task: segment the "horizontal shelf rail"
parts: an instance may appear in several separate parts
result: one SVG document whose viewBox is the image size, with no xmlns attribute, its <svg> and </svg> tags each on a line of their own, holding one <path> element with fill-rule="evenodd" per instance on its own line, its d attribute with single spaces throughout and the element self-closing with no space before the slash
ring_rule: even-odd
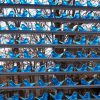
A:
<svg viewBox="0 0 100 100">
<path fill-rule="evenodd" d="M 15 35 L 20 34 L 33 34 L 31 35 L 36 34 L 40 35 L 42 34 L 46 34 L 50 35 L 48 34 L 61 35 L 84 35 L 82 34 L 89 35 L 100 35 L 100 32 L 91 32 L 93 31 L 89 32 L 77 32 L 79 31 L 72 32 L 58 31 L 40 31 L 28 30 L 30 31 L 26 30 L 0 30 L 0 34 L 17 34 Z"/>
<path fill-rule="evenodd" d="M 0 4 L 0 8 L 24 8 L 37 9 L 58 9 L 71 10 L 83 10 L 96 11 L 100 11 L 100 7 L 91 7 L 83 6 L 85 7 L 77 6 L 73 6 L 59 5 L 41 5 L 27 4 Z"/>
<path fill-rule="evenodd" d="M 17 17 L 0 17 L 0 21 L 32 21 L 45 22 L 65 22 L 65 23 L 69 22 L 72 23 L 70 22 L 79 23 L 100 23 L 100 20 L 98 19 L 77 19 L 63 18 L 35 18 L 29 17 L 25 18 Z"/>
<path fill-rule="evenodd" d="M 63 85 L 65 86 L 40 86 L 26 87 L 0 87 L 0 90 L 11 90 L 9 91 L 16 90 L 27 90 L 40 89 L 85 89 L 83 88 L 87 89 L 96 88 L 100 88 L 100 85 L 87 85 L 89 86 L 85 85 L 81 85 L 73 86 L 69 86 Z"/>
<path fill-rule="evenodd" d="M 59 45 L 53 44 L 0 44 L 0 48 L 16 48 L 14 47 L 19 48 L 37 48 L 35 47 L 40 48 L 48 47 L 46 48 L 50 47 L 53 48 L 51 47 L 56 48 L 100 48 L 100 45 L 77 45 L 71 44 L 73 45 L 61 44 L 57 44 Z"/>
<path fill-rule="evenodd" d="M 55 61 L 60 62 L 58 61 L 62 62 L 61 61 L 63 62 L 68 61 L 100 61 L 100 58 L 74 58 L 76 59 L 72 58 L 57 58 L 59 59 L 55 58 L 30 58 L 32 59 L 28 58 L 0 58 L 0 61 L 13 61 L 17 62 L 24 61 L 38 61 L 36 62 L 43 61 Z"/>
<path fill-rule="evenodd" d="M 3 76 L 12 76 L 16 75 L 20 76 L 29 75 L 27 76 L 35 75 L 39 76 L 40 75 L 50 75 L 54 74 L 57 75 L 61 75 L 74 74 L 100 74 L 100 71 L 90 72 L 92 71 L 82 72 L 74 71 L 72 72 L 0 72 L 0 76 L 2 77 Z"/>
</svg>

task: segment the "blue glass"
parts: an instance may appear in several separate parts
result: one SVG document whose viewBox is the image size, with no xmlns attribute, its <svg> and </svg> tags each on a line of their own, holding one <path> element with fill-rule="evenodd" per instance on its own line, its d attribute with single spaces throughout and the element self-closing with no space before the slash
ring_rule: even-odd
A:
<svg viewBox="0 0 100 100">
<path fill-rule="evenodd" d="M 38 52 L 38 57 L 41 58 L 49 58 L 42 52 Z"/>
<path fill-rule="evenodd" d="M 65 81 L 66 79 L 66 84 L 70 86 L 75 86 L 79 83 L 77 82 L 73 82 L 71 78 L 66 78 Z"/>
<path fill-rule="evenodd" d="M 48 82 L 46 83 L 41 79 L 38 80 L 38 85 L 41 86 L 47 86 L 52 82 Z"/>
<path fill-rule="evenodd" d="M 82 72 L 88 71 L 88 69 L 87 64 L 83 64 L 81 68 L 76 68 L 78 72 L 79 71 L 84 71 Z"/>
<path fill-rule="evenodd" d="M 59 42 L 58 38 L 55 38 L 52 43 L 53 44 L 59 44 Z"/>
<path fill-rule="evenodd" d="M 48 68 L 48 71 L 51 72 L 59 72 L 60 70 L 60 64 L 56 64 L 55 66 L 52 66 Z"/>
<path fill-rule="evenodd" d="M 68 7 L 69 4 L 67 0 L 62 0 L 62 5 L 67 5 Z"/>
<path fill-rule="evenodd" d="M 93 51 L 91 51 L 91 58 L 100 58 L 100 55 L 97 55 L 97 53 Z"/>
<path fill-rule="evenodd" d="M 15 43 L 15 39 L 13 38 L 12 38 L 5 44 L 14 44 Z"/>
<path fill-rule="evenodd" d="M 45 30 L 40 24 L 36 23 L 35 25 L 35 29 L 38 31 L 42 31 Z"/>
<path fill-rule="evenodd" d="M 54 100 L 62 100 L 64 93 L 61 91 L 58 92 L 58 93 L 54 95 L 50 93 L 50 95 L 53 99 Z"/>
<path fill-rule="evenodd" d="M 19 29 L 12 24 L 10 24 L 9 27 L 10 30 L 17 30 Z"/>
<path fill-rule="evenodd" d="M 64 25 L 63 31 L 73 31 L 66 25 Z"/>
<path fill-rule="evenodd" d="M 99 38 L 100 37 L 96 36 L 93 41 L 89 42 L 90 45 L 99 45 Z"/>
<path fill-rule="evenodd" d="M 35 98 L 34 94 L 32 93 L 31 92 L 27 98 L 25 98 L 21 97 L 21 100 L 34 100 Z"/>
<path fill-rule="evenodd" d="M 46 72 L 46 66 L 45 65 L 41 65 L 40 67 L 35 69 L 36 72 Z"/>
<path fill-rule="evenodd" d="M 19 43 L 21 44 L 29 44 L 29 40 L 30 39 L 26 38 Z"/>
<path fill-rule="evenodd" d="M 95 32 L 97 32 L 98 31 L 96 26 L 94 24 L 92 27 L 92 31 Z"/>
<path fill-rule="evenodd" d="M 64 82 L 65 80 L 60 82 L 56 77 L 55 75 L 52 79 L 52 82 L 54 86 L 61 86 Z"/>
<path fill-rule="evenodd" d="M 10 58 L 19 58 L 20 56 L 20 54 L 15 54 L 14 52 L 10 51 L 9 50 L 8 54 Z"/>
<path fill-rule="evenodd" d="M 86 17 L 86 19 L 92 19 L 92 12 L 89 12 Z"/>
<path fill-rule="evenodd" d="M 9 17 L 15 17 L 15 12 L 14 11 L 10 11 L 8 15 L 6 16 Z"/>
<path fill-rule="evenodd" d="M 4 95 L 2 94 L 0 94 L 0 100 L 4 100 Z"/>
<path fill-rule="evenodd" d="M 29 4 L 31 3 L 26 1 L 28 0 L 20 0 L 20 3 L 23 4 Z"/>
<path fill-rule="evenodd" d="M 21 72 L 31 72 L 32 68 L 32 66 L 28 65 L 27 65 L 26 69 L 22 69 Z"/>
<path fill-rule="evenodd" d="M 80 94 L 81 99 L 84 100 L 90 100 L 90 92 L 86 92 L 85 95 L 82 95 Z"/>
<path fill-rule="evenodd" d="M 79 19 L 80 17 L 80 13 L 78 12 L 76 13 L 75 13 L 74 17 L 75 19 Z"/>
<path fill-rule="evenodd" d="M 81 80 L 81 85 L 91 85 L 91 84 L 93 81 L 94 80 L 86 81 L 83 77 Z"/>
<path fill-rule="evenodd" d="M 17 14 L 18 17 L 28 17 L 28 15 L 30 15 L 28 11 L 26 10 L 24 10 L 22 14 Z"/>
<path fill-rule="evenodd" d="M 0 87 L 2 87 L 6 86 L 6 83 L 2 83 L 1 82 Z"/>
<path fill-rule="evenodd" d="M 80 40 L 81 41 L 78 41 L 74 42 L 78 45 L 85 45 L 86 43 L 86 37 L 84 36 L 82 36 Z"/>
<path fill-rule="evenodd" d="M 13 68 L 9 70 L 6 71 L 8 72 L 18 72 L 18 66 L 13 66 Z"/>
<path fill-rule="evenodd" d="M 87 54 L 82 52 L 83 51 L 77 51 L 77 56 L 80 58 L 87 58 L 89 56 Z"/>
<path fill-rule="evenodd" d="M 67 16 L 66 12 L 62 12 L 61 18 L 67 18 Z"/>
<path fill-rule="evenodd" d="M 70 96 L 64 96 L 69 100 L 78 100 L 78 93 L 76 92 L 72 92 L 74 93 Z"/>
<path fill-rule="evenodd" d="M 36 42 L 36 44 L 45 44 L 45 39 L 44 38 L 40 38 L 40 41 Z"/>
<path fill-rule="evenodd" d="M 24 50 L 23 55 L 24 53 L 24 58 L 33 58 L 34 56 L 35 55 L 29 54 L 30 53 L 26 50 Z"/>
<path fill-rule="evenodd" d="M 6 26 L 0 26 L 0 30 L 6 30 Z"/>
<path fill-rule="evenodd" d="M 47 92 L 43 92 L 45 93 L 40 97 L 35 97 L 39 100 L 48 100 L 48 93 Z"/>
<path fill-rule="evenodd" d="M 76 58 L 76 55 L 75 55 L 68 51 L 66 51 L 66 58 Z"/>
<path fill-rule="evenodd" d="M 42 3 L 38 0 L 34 0 L 34 4 L 37 5 L 43 5 L 43 3 Z"/>
<path fill-rule="evenodd" d="M 94 96 L 96 100 L 100 100 L 100 95 L 91 94 L 93 95 L 91 96 Z"/>
<path fill-rule="evenodd" d="M 93 68 L 92 66 L 88 68 L 92 71 L 100 71 L 100 64 L 96 64 L 95 68 L 94 66 Z"/>
<path fill-rule="evenodd" d="M 14 80 L 9 80 L 9 86 L 14 87 L 20 87 L 22 85 L 20 84 L 16 84 L 12 81 Z"/>
<path fill-rule="evenodd" d="M 51 31 L 59 31 L 61 29 L 56 27 L 52 25 L 51 25 L 50 28 Z"/>
<path fill-rule="evenodd" d="M 12 100 L 21 100 L 19 98 L 19 94 L 15 94 L 12 96 Z"/>
<path fill-rule="evenodd" d="M 2 72 L 4 68 L 4 66 L 0 65 L 0 72 Z"/>
<path fill-rule="evenodd" d="M 82 27 L 83 26 L 78 26 L 78 31 L 82 32 L 86 32 L 87 30 Z"/>
<path fill-rule="evenodd" d="M 27 25 L 23 24 L 21 24 L 21 30 L 31 30 L 31 28 L 28 28 Z"/>
<path fill-rule="evenodd" d="M 13 4 L 15 3 L 11 0 L 6 0 L 6 3 L 9 4 Z"/>
<path fill-rule="evenodd" d="M 73 64 L 69 64 L 67 68 L 63 70 L 66 72 L 72 72 L 74 69 L 74 65 Z"/>
<path fill-rule="evenodd" d="M 92 4 L 91 0 L 87 0 L 87 6 L 91 7 L 95 7 L 97 5 L 93 4 Z"/>
<path fill-rule="evenodd" d="M 47 17 L 50 18 L 54 18 L 54 12 L 51 12 L 49 16 Z"/>
<path fill-rule="evenodd" d="M 98 78 L 94 78 L 93 82 L 94 80 L 94 85 L 100 85 L 100 80 Z"/>
<path fill-rule="evenodd" d="M 53 58 L 61 58 L 62 57 L 64 53 L 59 54 L 54 51 L 52 51 L 51 54 Z"/>
<path fill-rule="evenodd" d="M 66 42 L 62 43 L 64 44 L 71 45 L 73 43 L 73 39 L 69 37 Z"/>
<path fill-rule="evenodd" d="M 84 4 L 81 4 L 80 1 L 75 1 L 75 6 L 84 6 Z"/>
<path fill-rule="evenodd" d="M 42 17 L 42 10 L 37 10 L 36 13 L 37 14 L 33 17 L 40 18 Z"/>
<path fill-rule="evenodd" d="M 30 83 L 29 80 L 25 79 L 23 81 L 24 86 L 25 86 L 29 87 L 27 86 L 32 87 L 36 84 L 34 83 Z"/>
<path fill-rule="evenodd" d="M 48 0 L 50 6 L 51 5 L 57 5 L 58 1 L 58 0 L 53 1 L 55 0 Z"/>
</svg>

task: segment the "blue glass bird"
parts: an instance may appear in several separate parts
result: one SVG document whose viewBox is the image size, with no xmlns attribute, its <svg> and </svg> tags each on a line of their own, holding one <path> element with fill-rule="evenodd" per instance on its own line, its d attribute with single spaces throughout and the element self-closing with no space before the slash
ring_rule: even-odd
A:
<svg viewBox="0 0 100 100">
<path fill-rule="evenodd" d="M 75 1 L 75 6 L 84 6 L 84 4 L 81 4 L 80 1 Z"/>
<path fill-rule="evenodd" d="M 98 78 L 94 78 L 93 81 L 94 81 L 94 85 L 100 85 L 100 80 Z"/>
<path fill-rule="evenodd" d="M 30 53 L 26 50 L 24 50 L 23 55 L 24 53 L 24 58 L 33 58 L 34 56 L 34 54 L 28 54 Z"/>
<path fill-rule="evenodd" d="M 19 58 L 20 56 L 20 54 L 16 54 L 12 51 L 9 51 L 8 54 L 10 58 Z"/>
<path fill-rule="evenodd" d="M 34 94 L 32 93 L 31 92 L 27 98 L 25 98 L 21 97 L 21 100 L 34 100 L 35 98 Z"/>
<path fill-rule="evenodd" d="M 36 23 L 35 26 L 35 30 L 40 31 L 44 31 L 45 30 L 40 24 Z"/>
<path fill-rule="evenodd" d="M 68 32 L 73 31 L 66 25 L 64 25 L 63 30 L 63 31 L 67 31 Z"/>
<path fill-rule="evenodd" d="M 86 92 L 85 95 L 83 95 L 79 94 L 82 100 L 90 100 L 90 92 Z"/>
<path fill-rule="evenodd" d="M 48 58 L 44 53 L 39 51 L 38 53 L 37 53 L 39 58 Z"/>
<path fill-rule="evenodd" d="M 1 82 L 0 87 L 5 87 L 6 85 L 6 83 L 2 83 Z"/>
<path fill-rule="evenodd" d="M 20 4 L 30 4 L 32 2 L 28 2 L 27 0 L 20 0 Z"/>
<path fill-rule="evenodd" d="M 99 37 L 97 35 L 93 40 L 88 43 L 91 45 L 99 45 L 100 41 L 99 42 Z"/>
<path fill-rule="evenodd" d="M 40 97 L 36 97 L 36 99 L 41 100 L 48 100 L 48 93 L 47 92 L 43 92 L 45 93 Z"/>
<path fill-rule="evenodd" d="M 6 3 L 9 4 L 16 4 L 11 0 L 6 0 Z"/>
<path fill-rule="evenodd" d="M 76 92 L 72 92 L 74 93 L 70 96 L 66 96 L 68 95 L 64 96 L 69 100 L 78 100 L 78 93 Z"/>
<path fill-rule="evenodd" d="M 45 44 L 45 39 L 43 38 L 39 38 L 41 39 L 37 42 L 35 43 L 38 44 Z"/>
<path fill-rule="evenodd" d="M 60 64 L 56 64 L 55 66 L 51 66 L 48 68 L 48 72 L 59 72 L 60 70 Z"/>
<path fill-rule="evenodd" d="M 13 66 L 13 68 L 9 70 L 6 71 L 8 72 L 18 72 L 18 66 Z"/>
<path fill-rule="evenodd" d="M 89 56 L 87 54 L 82 52 L 83 51 L 77 51 L 77 57 L 82 58 L 87 58 Z"/>
<path fill-rule="evenodd" d="M 99 95 L 93 94 L 92 95 L 96 100 L 100 100 L 100 93 Z"/>
<path fill-rule="evenodd" d="M 64 11 L 63 10 L 61 17 L 62 18 L 67 18 L 67 13 Z"/>
<path fill-rule="evenodd" d="M 9 30 L 17 30 L 19 29 L 12 24 L 9 25 Z"/>
<path fill-rule="evenodd" d="M 93 12 L 89 12 L 86 17 L 86 19 L 92 19 L 93 18 L 92 13 Z"/>
<path fill-rule="evenodd" d="M 4 68 L 4 66 L 2 65 L 0 65 L 0 72 L 3 72 Z"/>
<path fill-rule="evenodd" d="M 65 81 L 66 79 L 66 84 L 69 86 L 75 86 L 79 83 L 77 82 L 73 82 L 71 78 L 66 78 Z"/>
<path fill-rule="evenodd" d="M 55 17 L 54 12 L 51 12 L 49 16 L 45 16 L 45 18 L 54 18 Z"/>
<path fill-rule="evenodd" d="M 19 94 L 15 94 L 11 97 L 13 98 L 9 98 L 6 100 L 20 100 L 19 97 L 20 99 Z"/>
<path fill-rule="evenodd" d="M 96 4 L 94 4 L 90 1 L 92 0 L 87 0 L 87 6 L 92 7 L 96 7 Z"/>
<path fill-rule="evenodd" d="M 58 28 L 53 25 L 50 26 L 50 31 L 59 31 L 61 29 L 59 28 Z"/>
<path fill-rule="evenodd" d="M 88 71 L 88 69 L 87 64 L 83 64 L 81 68 L 77 68 L 76 67 L 77 71 L 81 71 L 84 72 Z"/>
<path fill-rule="evenodd" d="M 76 58 L 76 55 L 75 55 L 68 51 L 66 51 L 66 58 Z"/>
<path fill-rule="evenodd" d="M 74 17 L 75 19 L 79 19 L 80 17 L 80 13 L 78 12 L 76 13 L 75 13 Z"/>
<path fill-rule="evenodd" d="M 31 17 L 30 13 L 26 10 L 24 10 L 22 14 L 17 14 L 18 17 L 26 17 L 30 16 Z"/>
<path fill-rule="evenodd" d="M 40 68 L 36 68 L 35 71 L 36 72 L 46 72 L 46 66 L 45 65 L 41 65 L 41 66 L 38 67 Z"/>
<path fill-rule="evenodd" d="M 37 14 L 33 17 L 37 18 L 41 18 L 42 16 L 42 10 L 37 10 L 36 13 Z"/>
<path fill-rule="evenodd" d="M 49 5 L 57 5 L 58 1 L 58 0 L 53 1 L 55 0 L 48 0 Z"/>
<path fill-rule="evenodd" d="M 4 17 L 15 17 L 15 12 L 14 11 L 10 11 L 8 15 L 4 15 Z"/>
<path fill-rule="evenodd" d="M 53 85 L 56 86 L 61 86 L 64 82 L 66 80 L 64 80 L 60 82 L 56 77 L 57 76 L 53 76 L 52 81 Z"/>
<path fill-rule="evenodd" d="M 99 56 L 96 52 L 92 51 L 91 52 L 91 58 L 100 58 L 100 54 Z"/>
<path fill-rule="evenodd" d="M 29 44 L 29 39 L 27 38 L 23 39 L 25 40 L 20 41 L 20 44 Z"/>
<path fill-rule="evenodd" d="M 91 84 L 93 81 L 94 80 L 86 81 L 83 77 L 81 80 L 81 85 L 91 85 Z"/>
<path fill-rule="evenodd" d="M 65 73 L 66 72 L 73 72 L 74 70 L 74 65 L 73 64 L 69 64 L 66 69 L 63 69 Z"/>
<path fill-rule="evenodd" d="M 92 67 L 89 66 L 89 69 L 92 71 L 100 71 L 100 64 L 96 64 L 95 67 L 90 66 Z"/>
<path fill-rule="evenodd" d="M 38 0 L 34 0 L 34 5 L 43 5 L 43 3 Z"/>
<path fill-rule="evenodd" d="M 70 37 L 66 40 L 68 41 L 63 42 L 63 44 L 71 45 L 73 43 L 73 39 Z"/>
<path fill-rule="evenodd" d="M 67 5 L 68 6 L 69 5 L 68 0 L 62 0 L 62 5 Z"/>
<path fill-rule="evenodd" d="M 0 100 L 4 100 L 4 95 L 2 94 L 0 94 Z"/>
<path fill-rule="evenodd" d="M 94 24 L 91 29 L 93 32 L 97 32 L 98 30 L 96 26 Z"/>
<path fill-rule="evenodd" d="M 6 30 L 7 27 L 5 26 L 1 26 L 0 24 L 0 30 Z"/>
<path fill-rule="evenodd" d="M 51 82 L 46 82 L 46 83 L 41 79 L 39 79 L 38 82 L 38 86 L 46 86 L 50 85 Z"/>
<path fill-rule="evenodd" d="M 59 44 L 59 42 L 58 38 L 54 38 L 54 39 L 52 43 L 53 44 Z"/>
<path fill-rule="evenodd" d="M 58 92 L 58 93 L 54 95 L 50 93 L 50 95 L 53 99 L 54 100 L 64 100 L 62 99 L 64 95 L 65 94 L 61 91 Z"/>
<path fill-rule="evenodd" d="M 32 29 L 26 26 L 28 25 L 23 24 L 21 24 L 21 30 L 30 30 Z"/>
<path fill-rule="evenodd" d="M 60 58 L 65 54 L 63 53 L 59 54 L 54 51 L 52 51 L 51 54 L 53 58 Z"/>
<path fill-rule="evenodd" d="M 86 43 L 86 37 L 84 36 L 82 36 L 80 40 L 81 41 L 78 41 L 74 42 L 78 45 L 85 45 Z"/>
<path fill-rule="evenodd" d="M 78 31 L 83 32 L 89 31 L 88 30 L 83 28 L 82 26 L 78 26 Z"/>
<path fill-rule="evenodd" d="M 16 39 L 12 38 L 5 44 L 15 44 L 15 40 Z"/>
<path fill-rule="evenodd" d="M 12 81 L 14 80 L 9 80 L 9 86 L 14 87 L 20 87 L 21 85 L 22 84 L 17 84 Z"/>
<path fill-rule="evenodd" d="M 27 67 L 26 68 L 21 70 L 21 72 L 31 72 L 32 68 L 32 66 L 31 65 L 27 65 Z"/>
<path fill-rule="evenodd" d="M 23 81 L 24 86 L 25 86 L 29 87 L 27 86 L 32 87 L 36 84 L 34 83 L 30 83 L 29 80 L 25 79 Z"/>
</svg>

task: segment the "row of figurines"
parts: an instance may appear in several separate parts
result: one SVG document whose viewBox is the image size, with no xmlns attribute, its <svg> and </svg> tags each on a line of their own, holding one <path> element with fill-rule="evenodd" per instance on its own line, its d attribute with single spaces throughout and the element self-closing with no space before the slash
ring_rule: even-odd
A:
<svg viewBox="0 0 100 100">
<path fill-rule="evenodd" d="M 9 24 L 11 23 L 0 22 L 0 30 L 22 30 L 29 31 L 27 30 L 41 31 L 41 32 L 44 31 L 42 32 L 46 31 L 50 31 L 54 32 L 57 31 L 55 32 L 59 31 L 64 32 L 62 31 L 67 32 L 74 32 L 79 31 L 80 33 L 83 32 L 90 32 L 88 31 L 93 32 L 100 32 L 100 28 L 98 23 L 98 27 L 97 25 L 86 25 L 88 24 L 84 25 L 86 24 L 82 25 L 75 25 L 71 28 L 68 26 L 71 25 L 66 23 L 62 24 L 61 23 L 61 27 L 56 27 L 54 23 L 48 22 L 50 23 L 42 23 L 44 24 L 40 23 L 31 22 L 33 23 L 30 22 L 29 24 L 24 23 L 24 22 L 19 24 L 19 27 L 15 26 L 18 24 L 15 25 L 15 23 Z"/>
<path fill-rule="evenodd" d="M 95 59 L 93 58 L 99 59 L 100 58 L 100 54 L 98 52 L 94 51 L 93 50 L 87 53 L 88 52 L 83 51 L 79 50 L 81 51 L 78 50 L 76 53 L 71 51 L 65 51 L 61 53 L 60 54 L 56 52 L 53 50 L 47 50 L 50 52 L 45 53 L 41 51 L 36 51 L 32 50 L 34 51 L 29 51 L 26 49 L 22 51 L 21 50 L 19 54 L 18 52 L 7 49 L 8 50 L 4 49 L 4 51 L 1 50 L 0 54 L 0 58 L 20 58 L 18 59 L 23 58 L 30 58 L 30 59 L 34 58 L 39 59 L 37 58 L 48 59 L 53 59 L 51 58 L 56 59 L 62 58 L 60 59 L 64 58 L 69 59 L 77 59 L 75 58 L 82 59 L 90 58 Z"/>
<path fill-rule="evenodd" d="M 27 79 L 24 79 L 23 82 L 19 83 L 15 83 L 13 80 L 9 80 L 8 83 L 4 82 L 2 82 L 0 83 L 0 87 L 17 87 L 15 88 L 20 87 L 30 87 L 41 86 L 39 87 L 48 86 L 57 86 L 57 87 L 65 85 L 63 86 L 74 86 L 72 87 L 81 86 L 82 85 L 83 87 L 83 85 L 88 86 L 94 85 L 95 87 L 95 85 L 100 86 L 100 79 L 96 77 L 91 79 L 87 79 L 83 78 L 79 79 L 76 81 L 69 77 L 64 78 L 62 81 L 58 79 L 54 74 L 51 78 L 50 76 L 50 80 L 52 80 L 50 82 L 46 82 L 42 79 L 38 79 L 37 82 L 31 82 Z"/>
<path fill-rule="evenodd" d="M 35 36 L 31 36 L 27 37 L 29 36 L 23 36 L 25 37 L 21 36 L 20 37 L 19 39 L 16 39 L 12 37 L 9 35 L 3 35 L 5 36 L 1 35 L 0 38 L 0 44 L 5 44 L 9 45 L 12 44 L 16 44 L 16 43 L 21 45 L 22 44 L 27 44 L 40 45 L 38 44 L 42 45 L 46 45 L 44 44 L 52 45 L 50 44 L 55 45 L 61 44 L 59 45 L 63 44 L 61 45 L 85 45 L 83 46 L 88 45 L 96 45 L 96 46 L 100 45 L 100 43 L 99 36 L 94 36 L 93 39 L 90 38 L 84 35 L 79 37 L 75 36 L 77 37 L 71 38 L 73 37 L 69 37 L 67 36 L 63 41 L 59 41 L 59 39 L 57 38 L 51 38 L 50 36 L 50 40 L 46 37 L 42 37 L 42 35 L 39 39 L 38 36 L 36 40 L 34 37 Z"/>
<path fill-rule="evenodd" d="M 5 9 L 1 11 L 3 12 L 0 14 L 0 17 L 25 17 L 23 18 L 27 17 L 30 18 L 28 17 L 33 18 L 63 18 L 78 19 L 100 19 L 100 17 L 99 12 L 88 11 L 86 12 L 87 11 L 82 11 L 82 15 L 79 11 L 76 11 L 74 15 L 70 14 L 71 11 L 69 10 L 64 10 L 60 11 L 58 16 L 54 14 L 56 13 L 55 12 L 47 9 L 46 11 L 45 9 L 45 13 L 43 8 L 43 10 L 39 9 L 35 10 L 34 8 L 33 10 L 31 9 L 26 10 L 26 9 L 22 11 L 20 10 L 18 13 L 16 10 L 12 9 L 12 10 Z"/>
<path fill-rule="evenodd" d="M 28 94 L 28 95 L 24 97 L 20 96 L 20 94 L 16 93 L 11 97 L 8 97 L 2 94 L 0 94 L 0 100 L 92 100 L 90 99 L 100 100 L 100 94 L 96 94 L 88 91 L 84 93 L 79 93 L 76 91 L 75 91 L 70 94 L 69 95 L 64 93 L 65 92 L 55 90 L 55 93 L 45 92 L 39 96 L 38 97 L 33 94 L 35 93 L 32 92 Z"/>
<path fill-rule="evenodd" d="M 41 72 L 45 73 L 46 72 L 72 72 L 70 73 L 75 72 L 88 72 L 86 73 L 91 72 L 100 72 L 100 63 L 98 63 L 95 65 L 87 65 L 86 63 L 78 66 L 73 65 L 75 64 L 68 64 L 67 66 L 63 67 L 59 64 L 52 65 L 46 66 L 45 64 L 36 66 L 34 66 L 27 64 L 26 66 L 19 68 L 21 67 L 15 66 L 5 67 L 4 65 L 0 65 L 0 72 L 3 73 L 8 73 L 15 72 L 13 73 L 20 72 L 37 72 L 37 73 Z"/>
<path fill-rule="evenodd" d="M 24 0 L 18 0 L 20 1 L 14 0 L 16 1 L 12 0 L 2 0 L 0 3 L 3 4 L 1 3 L 12 4 L 28 4 L 41 5 L 60 5 L 73 6 L 83 6 L 96 7 L 100 7 L 100 1 L 98 0 L 99 1 L 91 0 L 93 1 L 89 0 L 84 1 L 76 0 L 75 1 L 75 2 L 73 5 L 72 2 L 69 2 L 69 0 L 61 0 L 63 1 L 55 0 L 56 1 L 52 0 L 45 0 L 47 1 L 43 0 L 44 1 L 36 0 L 30 0 L 32 1 Z"/>
</svg>

